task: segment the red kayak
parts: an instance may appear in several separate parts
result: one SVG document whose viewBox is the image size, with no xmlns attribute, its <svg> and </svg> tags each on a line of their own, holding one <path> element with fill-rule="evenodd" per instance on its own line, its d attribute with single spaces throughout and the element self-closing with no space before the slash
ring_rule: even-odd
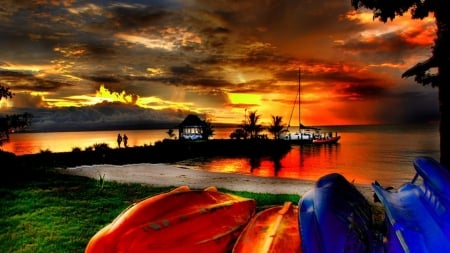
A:
<svg viewBox="0 0 450 253">
<path fill-rule="evenodd" d="M 244 229 L 235 244 L 232 253 L 246 253 L 250 252 L 269 253 L 281 252 L 286 253 L 301 252 L 301 246 L 298 221 L 298 207 L 294 205 L 290 202 L 286 202 L 283 206 L 279 206 L 268 208 L 256 214 L 250 221 Z"/>
<path fill-rule="evenodd" d="M 128 208 L 111 223 L 102 229 L 93 236 L 85 249 L 85 253 L 116 252 L 197 252 L 229 252 L 232 248 L 235 241 L 244 227 L 255 213 L 256 204 L 255 200 L 219 192 L 214 186 L 204 190 L 190 190 L 186 185 L 169 192 L 160 194 L 146 199 Z"/>
</svg>

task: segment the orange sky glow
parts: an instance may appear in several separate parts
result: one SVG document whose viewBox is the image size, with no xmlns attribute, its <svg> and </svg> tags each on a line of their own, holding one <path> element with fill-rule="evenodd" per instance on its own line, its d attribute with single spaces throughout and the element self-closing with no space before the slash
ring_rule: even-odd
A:
<svg viewBox="0 0 450 253">
<path fill-rule="evenodd" d="M 349 1 L 249 1 L 239 4 L 233 1 L 92 1 L 31 2 L 17 3 L 9 0 L 4 3 L 7 11 L 0 13 L 2 37 L 0 55 L 0 83 L 14 91 L 14 99 L 0 101 L 0 114 L 28 111 L 34 115 L 35 125 L 48 127 L 50 123 L 83 124 L 73 121 L 83 114 L 83 120 L 95 122 L 101 116 L 106 124 L 122 121 L 156 123 L 181 121 L 188 113 L 195 113 L 216 123 L 241 124 L 246 112 L 255 111 L 261 116 L 261 123 L 269 125 L 273 116 L 281 116 L 287 125 L 294 107 L 291 125 L 298 125 L 297 109 L 294 105 L 298 82 L 298 69 L 301 68 L 301 122 L 306 125 L 337 125 L 394 123 L 435 120 L 437 116 L 437 91 L 414 83 L 413 79 L 402 79 L 401 74 L 416 63 L 430 56 L 435 36 L 435 25 L 433 16 L 420 20 L 412 20 L 409 14 L 384 23 L 374 20 L 372 12 L 365 10 L 353 11 Z"/>
</svg>

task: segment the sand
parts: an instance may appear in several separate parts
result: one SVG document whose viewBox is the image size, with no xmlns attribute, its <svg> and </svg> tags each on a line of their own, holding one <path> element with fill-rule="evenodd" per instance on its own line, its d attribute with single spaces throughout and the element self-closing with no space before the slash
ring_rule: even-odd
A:
<svg viewBox="0 0 450 253">
<path fill-rule="evenodd" d="M 271 178 L 229 173 L 210 172 L 192 168 L 170 164 L 147 164 L 110 165 L 98 165 L 80 166 L 63 169 L 59 169 L 61 173 L 88 177 L 98 179 L 103 176 L 105 181 L 115 181 L 125 183 L 139 183 L 151 186 L 172 186 L 176 187 L 186 185 L 193 189 L 202 189 L 211 186 L 237 191 L 243 191 L 280 194 L 284 193 L 289 194 L 297 194 L 301 196 L 314 187 L 315 182 L 305 180 L 278 178 Z M 355 185 L 370 202 L 373 192 L 369 185 Z"/>
</svg>

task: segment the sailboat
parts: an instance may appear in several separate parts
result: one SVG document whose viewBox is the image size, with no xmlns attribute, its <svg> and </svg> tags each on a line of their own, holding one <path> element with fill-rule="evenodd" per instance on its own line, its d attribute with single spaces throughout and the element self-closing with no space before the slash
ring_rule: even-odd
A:
<svg viewBox="0 0 450 253">
<path fill-rule="evenodd" d="M 299 67 L 298 74 L 298 89 L 296 97 L 291 113 L 287 129 L 280 137 L 285 140 L 292 142 L 294 144 L 334 144 L 338 142 L 341 137 L 336 133 L 334 136 L 332 132 L 323 133 L 319 128 L 311 127 L 307 127 L 301 124 L 300 96 L 301 80 L 301 70 Z M 298 100 L 298 118 L 299 126 L 298 131 L 293 133 L 289 132 L 290 124 L 297 100 Z"/>
</svg>

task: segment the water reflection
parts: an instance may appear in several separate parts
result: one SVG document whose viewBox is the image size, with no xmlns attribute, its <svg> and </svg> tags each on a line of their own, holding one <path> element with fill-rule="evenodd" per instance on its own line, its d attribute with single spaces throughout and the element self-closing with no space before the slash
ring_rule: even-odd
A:
<svg viewBox="0 0 450 253">
<path fill-rule="evenodd" d="M 264 171 L 264 175 L 268 175 L 269 177 L 273 172 L 273 176 L 279 176 L 279 173 L 283 167 L 282 162 L 281 162 L 290 152 L 286 154 L 281 154 L 273 155 L 269 157 L 252 157 L 248 158 L 248 162 L 250 167 L 250 174 L 254 174 L 256 175 L 260 174 L 258 170 L 270 170 L 265 172 Z M 267 165 L 268 167 L 265 166 Z"/>
<path fill-rule="evenodd" d="M 315 145 L 293 146 L 290 152 L 283 155 L 267 157 L 253 157 L 229 158 L 225 157 L 217 158 L 199 158 L 187 160 L 180 163 L 180 164 L 197 167 L 208 171 L 234 173 L 247 174 L 265 177 L 276 177 L 315 180 L 327 173 L 333 172 L 340 153 L 340 144 L 332 145 Z"/>
<path fill-rule="evenodd" d="M 291 151 L 286 156 L 274 163 L 275 176 L 287 178 L 298 178 L 311 180 L 315 180 L 333 170 L 338 159 L 340 148 L 340 144 L 335 144 L 333 145 L 313 145 L 293 146 Z"/>
<path fill-rule="evenodd" d="M 290 152 L 282 156 L 276 157 L 232 157 L 199 158 L 181 162 L 180 164 L 195 166 L 199 169 L 221 172 L 248 174 L 258 176 L 316 180 L 322 176 L 334 172 L 343 174 L 346 178 L 357 183 L 369 184 L 375 180 L 379 181 L 384 185 L 399 186 L 413 177 L 415 172 L 412 163 L 417 156 L 430 156 L 439 160 L 439 124 L 426 124 L 422 125 L 411 125 L 351 126 L 333 127 L 343 136 L 338 145 L 315 145 L 293 146 Z M 112 147 L 117 147 L 116 137 L 119 132 L 128 134 L 130 146 L 148 145 L 167 137 L 166 129 L 155 130 L 71 132 L 51 133 L 33 133 L 13 134 L 9 143 L 4 144 L 1 148 L 6 151 L 13 152 L 18 155 L 23 154 L 36 153 L 47 149 L 53 152 L 71 151 L 75 147 L 85 148 L 97 143 L 105 143 Z M 215 138 L 227 138 L 234 128 L 216 128 L 215 133 Z M 326 132 L 326 128 L 321 128 Z"/>
</svg>

